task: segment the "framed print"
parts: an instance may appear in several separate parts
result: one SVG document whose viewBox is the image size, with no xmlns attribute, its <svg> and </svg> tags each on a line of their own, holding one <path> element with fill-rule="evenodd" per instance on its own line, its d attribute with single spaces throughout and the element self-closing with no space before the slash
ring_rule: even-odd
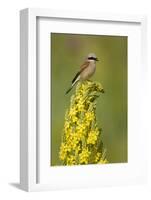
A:
<svg viewBox="0 0 151 200">
<path fill-rule="evenodd" d="M 147 173 L 146 170 L 146 134 L 143 116 L 143 105 L 145 101 L 140 91 L 145 91 L 146 67 L 146 17 L 142 16 L 132 16 L 104 15 L 97 13 L 88 13 L 60 12 L 44 9 L 25 9 L 20 12 L 20 34 L 21 32 L 20 42 L 21 46 L 20 61 L 20 131 L 20 181 L 22 189 L 29 191 L 48 190 L 70 188 L 92 187 L 101 186 L 134 184 L 146 182 Z"/>
</svg>

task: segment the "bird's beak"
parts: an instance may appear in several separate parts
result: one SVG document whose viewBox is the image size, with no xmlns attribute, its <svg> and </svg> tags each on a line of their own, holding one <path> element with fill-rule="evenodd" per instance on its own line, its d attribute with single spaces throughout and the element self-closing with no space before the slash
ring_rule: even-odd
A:
<svg viewBox="0 0 151 200">
<path fill-rule="evenodd" d="M 96 61 L 99 61 L 98 57 L 97 59 L 96 57 Z"/>
</svg>

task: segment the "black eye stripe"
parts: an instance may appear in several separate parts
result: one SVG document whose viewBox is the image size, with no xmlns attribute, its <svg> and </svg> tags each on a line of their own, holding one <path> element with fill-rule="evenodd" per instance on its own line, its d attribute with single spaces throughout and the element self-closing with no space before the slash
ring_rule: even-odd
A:
<svg viewBox="0 0 151 200">
<path fill-rule="evenodd" d="M 88 57 L 89 60 L 98 60 L 94 57 Z"/>
</svg>

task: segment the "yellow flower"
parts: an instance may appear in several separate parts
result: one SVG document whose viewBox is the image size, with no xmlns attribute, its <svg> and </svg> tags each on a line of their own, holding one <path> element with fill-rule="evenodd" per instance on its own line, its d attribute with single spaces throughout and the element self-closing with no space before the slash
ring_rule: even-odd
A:
<svg viewBox="0 0 151 200">
<path fill-rule="evenodd" d="M 75 154 L 77 155 L 81 149 L 82 148 L 78 145 L 75 150 Z"/>
<path fill-rule="evenodd" d="M 62 141 L 60 148 L 59 157 L 61 161 L 63 161 L 63 165 L 77 165 L 82 164 L 97 163 L 102 164 L 107 162 L 106 157 L 105 159 L 105 154 L 103 155 L 99 152 L 103 152 L 103 146 L 98 144 L 101 142 L 102 144 L 101 137 L 101 133 L 99 130 L 96 119 L 96 98 L 100 95 L 103 88 L 100 83 L 89 81 L 85 81 L 77 84 L 75 95 L 72 95 L 71 97 L 69 110 L 66 111 L 65 118 Z M 94 151 L 96 153 L 94 156 Z"/>
<path fill-rule="evenodd" d="M 99 163 L 97 162 L 99 161 L 101 157 L 101 153 L 99 152 L 98 152 L 95 157 L 95 163 Z"/>
<path fill-rule="evenodd" d="M 90 152 L 89 152 L 88 148 L 84 148 L 80 154 L 79 155 L 79 160 L 80 164 L 88 164 Z"/>
<path fill-rule="evenodd" d="M 79 112 L 83 112 L 85 110 L 85 106 L 83 102 L 81 101 L 79 101 L 77 105 L 77 108 Z"/>
<path fill-rule="evenodd" d="M 88 135 L 87 144 L 95 144 L 97 140 L 98 132 L 99 131 L 91 131 Z"/>
<path fill-rule="evenodd" d="M 64 160 L 66 156 L 67 152 L 67 146 L 63 143 L 62 142 L 60 149 L 59 156 L 61 160 Z"/>
<path fill-rule="evenodd" d="M 69 116 L 73 123 L 77 122 L 78 120 L 77 115 L 76 117 L 77 112 L 76 107 L 72 108 L 71 108 L 69 112 Z"/>
<path fill-rule="evenodd" d="M 79 100 L 80 102 L 82 98 L 80 97 L 83 97 L 79 94 L 78 93 L 75 97 L 75 101 L 79 103 Z"/>
<path fill-rule="evenodd" d="M 95 117 L 94 114 L 94 112 L 88 112 L 90 111 L 86 112 L 85 117 L 86 120 L 89 121 L 93 121 Z"/>
<path fill-rule="evenodd" d="M 67 142 L 68 146 L 70 149 L 71 150 L 77 149 L 76 148 L 76 146 L 78 142 L 76 137 L 70 137 Z"/>
<path fill-rule="evenodd" d="M 81 132 L 84 133 L 84 132 L 86 128 L 85 124 L 83 123 L 78 123 L 78 127 L 77 125 L 76 130 L 77 132 Z"/>
<path fill-rule="evenodd" d="M 77 108 L 71 108 L 69 112 L 69 116 L 71 117 L 75 116 L 77 112 L 76 109 Z"/>
<path fill-rule="evenodd" d="M 97 90 L 101 92 L 103 92 L 103 88 L 101 84 L 99 84 L 101 83 L 97 84 Z"/>
<path fill-rule="evenodd" d="M 65 121 L 64 128 L 64 129 L 66 133 L 67 131 L 70 127 L 70 123 L 67 121 Z"/>
<path fill-rule="evenodd" d="M 75 163 L 75 157 L 72 155 L 71 155 L 67 157 L 67 165 L 74 165 Z"/>
<path fill-rule="evenodd" d="M 108 163 L 107 159 L 99 159 L 101 160 L 97 163 L 100 164 L 107 164 Z"/>
<path fill-rule="evenodd" d="M 72 116 L 72 120 L 74 123 L 78 121 L 78 118 L 76 116 Z"/>
</svg>

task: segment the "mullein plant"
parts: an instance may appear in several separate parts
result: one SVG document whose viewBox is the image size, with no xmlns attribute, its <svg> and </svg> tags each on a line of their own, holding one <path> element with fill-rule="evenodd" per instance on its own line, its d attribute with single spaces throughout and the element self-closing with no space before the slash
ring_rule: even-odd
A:
<svg viewBox="0 0 151 200">
<path fill-rule="evenodd" d="M 101 128 L 99 128 L 96 119 L 96 100 L 104 91 L 100 83 L 96 82 L 89 81 L 85 81 L 81 83 L 79 82 L 77 85 L 75 94 L 71 96 L 70 108 L 66 111 L 65 118 L 64 128 L 62 136 L 62 142 L 60 148 L 59 157 L 63 165 L 71 165 L 92 164 L 103 164 L 108 163 L 106 156 L 105 149 L 104 151 L 101 135 Z"/>
</svg>

